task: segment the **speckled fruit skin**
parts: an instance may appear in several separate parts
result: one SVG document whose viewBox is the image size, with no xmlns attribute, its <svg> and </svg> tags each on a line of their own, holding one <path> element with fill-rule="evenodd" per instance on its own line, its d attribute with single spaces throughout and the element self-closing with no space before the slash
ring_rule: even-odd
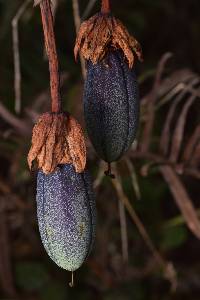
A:
<svg viewBox="0 0 200 300">
<path fill-rule="evenodd" d="M 99 63 L 95 64 L 88 60 L 87 71 L 87 77 L 84 90 L 84 112 L 87 131 L 95 150 L 102 159 L 108 162 L 116 161 L 128 150 L 135 138 L 138 126 L 139 114 L 139 94 L 135 71 L 129 68 L 122 53 L 118 50 L 113 50 L 108 53 L 104 60 Z"/>
<path fill-rule="evenodd" d="M 74 168 L 70 163 L 59 167 L 57 171 L 50 175 L 46 175 L 41 171 L 38 172 L 37 185 L 37 211 L 40 234 L 44 246 L 48 254 L 55 263 L 60 267 L 69 271 L 75 271 L 81 266 L 91 251 L 94 239 L 95 233 L 96 214 L 95 203 L 91 182 L 88 172 L 80 173 L 76 173 Z"/>
</svg>

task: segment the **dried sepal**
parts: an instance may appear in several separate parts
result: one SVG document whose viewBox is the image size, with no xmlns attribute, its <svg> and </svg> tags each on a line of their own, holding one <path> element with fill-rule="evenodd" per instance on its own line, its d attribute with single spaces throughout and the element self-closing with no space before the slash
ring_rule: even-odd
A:
<svg viewBox="0 0 200 300">
<path fill-rule="evenodd" d="M 77 60 L 79 50 L 84 46 L 82 42 L 83 37 L 85 40 L 85 46 L 87 43 L 87 37 L 89 32 L 92 31 L 92 30 L 95 25 L 95 21 L 97 17 L 96 15 L 95 15 L 88 20 L 83 22 L 80 27 L 79 32 L 76 39 L 76 42 L 74 50 L 75 59 Z"/>
<path fill-rule="evenodd" d="M 78 54 L 79 50 L 83 56 L 87 60 L 91 60 L 95 64 L 103 59 L 109 48 L 111 47 L 122 50 L 128 62 L 130 69 L 133 65 L 135 60 L 135 54 L 141 62 L 143 59 L 142 50 L 140 44 L 134 37 L 130 35 L 128 31 L 121 21 L 108 14 L 98 13 L 86 21 L 83 22 L 78 33 L 74 50 L 75 59 L 77 59 Z"/>
<path fill-rule="evenodd" d="M 74 165 L 76 172 L 80 173 L 84 171 L 86 163 L 86 150 L 84 136 L 81 127 L 75 119 L 71 116 L 65 113 L 44 113 L 39 119 L 33 130 L 32 141 L 32 145 L 28 155 L 28 163 L 31 170 L 32 164 L 35 159 L 37 162 L 38 168 L 42 170 L 45 174 L 49 174 L 55 171 L 59 164 L 64 164 L 71 163 Z"/>
</svg>

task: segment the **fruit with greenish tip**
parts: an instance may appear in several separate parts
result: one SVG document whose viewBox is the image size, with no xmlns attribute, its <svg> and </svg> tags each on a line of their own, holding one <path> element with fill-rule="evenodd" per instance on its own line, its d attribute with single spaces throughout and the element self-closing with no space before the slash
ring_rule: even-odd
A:
<svg viewBox="0 0 200 300">
<path fill-rule="evenodd" d="M 124 57 L 123 53 L 119 50 L 110 50 L 104 59 L 96 64 L 94 64 L 90 61 L 88 61 L 87 68 L 87 77 L 84 90 L 84 112 L 87 131 L 90 139 L 98 155 L 105 161 L 109 163 L 119 160 L 122 156 L 129 148 L 135 139 L 137 131 L 139 118 L 139 96 L 138 85 L 134 69 L 130 69 Z"/>
<path fill-rule="evenodd" d="M 54 173 L 46 175 L 40 170 L 38 173 L 37 184 L 37 211 L 40 235 L 44 246 L 48 254 L 55 263 L 60 267 L 69 271 L 75 271 L 80 267 L 88 256 L 92 248 L 95 234 L 96 213 L 95 202 L 90 177 L 87 171 L 77 174 L 72 164 L 66 164 L 64 165 L 60 165 Z"/>
</svg>

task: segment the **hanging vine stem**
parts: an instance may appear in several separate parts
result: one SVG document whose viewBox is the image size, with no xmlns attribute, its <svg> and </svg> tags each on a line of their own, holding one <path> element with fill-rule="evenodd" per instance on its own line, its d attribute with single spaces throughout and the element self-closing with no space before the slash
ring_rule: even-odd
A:
<svg viewBox="0 0 200 300">
<path fill-rule="evenodd" d="M 52 112 L 57 113 L 61 111 L 61 105 L 60 84 L 60 78 L 59 69 L 58 58 L 55 39 L 52 10 L 51 9 L 50 0 L 44 0 L 40 2 L 41 15 L 42 19 L 43 27 L 45 42 L 46 49 L 49 61 L 50 81 L 51 92 L 52 106 Z"/>
<path fill-rule="evenodd" d="M 101 12 L 105 14 L 109 14 L 111 9 L 110 8 L 110 0 L 102 0 Z"/>
</svg>

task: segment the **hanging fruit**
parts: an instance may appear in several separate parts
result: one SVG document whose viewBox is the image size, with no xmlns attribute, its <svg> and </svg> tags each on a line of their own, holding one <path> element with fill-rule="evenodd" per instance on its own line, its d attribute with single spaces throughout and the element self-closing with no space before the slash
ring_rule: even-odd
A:
<svg viewBox="0 0 200 300">
<path fill-rule="evenodd" d="M 84 110 L 87 132 L 96 151 L 101 158 L 110 164 L 111 162 L 119 160 L 122 156 L 130 147 L 136 136 L 139 118 L 139 96 L 138 85 L 135 72 L 135 65 L 136 57 L 141 61 L 143 60 L 142 51 L 140 45 L 136 39 L 130 35 L 125 27 L 119 20 L 112 16 L 108 0 L 102 0 L 102 6 L 101 11 L 82 24 L 78 33 L 74 50 L 76 60 L 79 52 L 87 61 L 87 76 L 84 91 Z M 110 175 L 110 167 L 106 174 Z"/>
<path fill-rule="evenodd" d="M 48 254 L 55 263 L 60 267 L 69 271 L 75 271 L 80 267 L 88 256 L 91 250 L 93 244 L 95 232 L 95 205 L 91 182 L 90 178 L 87 172 L 79 173 L 76 172 L 72 164 L 60 165 L 57 171 L 47 175 L 40 170 L 38 174 L 37 185 L 37 211 L 40 233 L 43 244 Z"/>
<path fill-rule="evenodd" d="M 42 241 L 48 254 L 55 263 L 60 267 L 70 271 L 75 271 L 81 266 L 90 253 L 93 243 L 95 232 L 95 221 L 96 217 L 95 202 L 90 178 L 86 168 L 86 150 L 84 136 L 81 127 L 75 119 L 68 113 L 62 111 L 61 102 L 59 72 L 58 60 L 53 27 L 53 19 L 51 9 L 50 0 L 43 0 L 35 2 L 40 5 L 46 48 L 49 61 L 52 110 L 51 112 L 43 114 L 39 119 L 33 130 L 32 145 L 28 155 L 28 162 L 30 169 L 35 160 L 38 168 L 37 187 L 37 209 L 39 228 Z"/>
</svg>

